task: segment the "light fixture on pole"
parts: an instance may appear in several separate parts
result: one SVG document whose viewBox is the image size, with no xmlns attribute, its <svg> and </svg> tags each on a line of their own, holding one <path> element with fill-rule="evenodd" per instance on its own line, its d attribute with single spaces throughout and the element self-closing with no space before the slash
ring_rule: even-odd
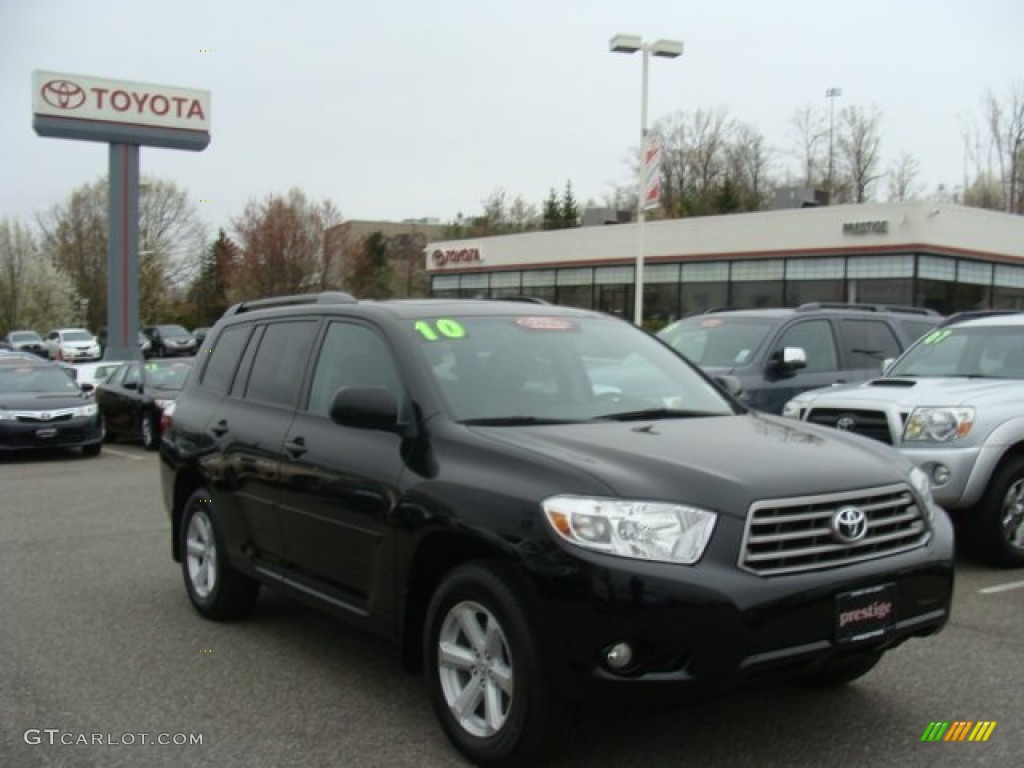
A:
<svg viewBox="0 0 1024 768">
<path fill-rule="evenodd" d="M 831 205 L 833 196 L 833 174 L 834 120 L 834 113 L 835 99 L 842 95 L 842 89 L 833 87 L 826 90 L 825 95 L 830 101 L 829 142 L 827 188 L 828 198 L 828 204 Z"/>
<path fill-rule="evenodd" d="M 641 327 L 643 316 L 643 287 L 645 200 L 645 156 L 647 152 L 648 66 L 650 55 L 666 58 L 677 58 L 683 54 L 683 43 L 679 41 L 661 39 L 646 44 L 639 35 L 617 34 L 611 38 L 609 47 L 612 52 L 632 54 L 638 51 L 642 53 L 641 128 L 641 158 L 637 193 L 638 197 L 637 207 L 638 249 L 636 258 L 635 277 L 634 323 Z"/>
</svg>

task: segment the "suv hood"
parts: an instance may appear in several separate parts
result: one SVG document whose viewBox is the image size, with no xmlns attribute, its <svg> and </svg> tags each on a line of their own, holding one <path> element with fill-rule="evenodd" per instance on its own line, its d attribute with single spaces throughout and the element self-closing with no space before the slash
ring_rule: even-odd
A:
<svg viewBox="0 0 1024 768">
<path fill-rule="evenodd" d="M 875 379 L 857 385 L 820 390 L 814 393 L 805 393 L 806 404 L 815 407 L 826 407 L 832 402 L 841 402 L 844 406 L 890 404 L 905 408 L 923 405 L 943 406 L 974 405 L 979 403 L 994 404 L 1002 401 L 1019 403 L 1024 397 L 1024 381 L 1013 379 L 992 379 L 959 377 L 949 378 L 930 378 L 892 377 Z"/>
<path fill-rule="evenodd" d="M 538 455 L 546 464 L 565 463 L 590 475 L 609 489 L 605 494 L 638 499 L 671 500 L 696 505 L 744 520 L 752 501 L 861 489 L 906 481 L 912 464 L 888 446 L 831 429 L 761 414 L 746 415 L 521 427 L 471 427 L 474 432 L 488 439 Z M 564 493 L 576 493 L 580 490 L 566 487 Z"/>
</svg>

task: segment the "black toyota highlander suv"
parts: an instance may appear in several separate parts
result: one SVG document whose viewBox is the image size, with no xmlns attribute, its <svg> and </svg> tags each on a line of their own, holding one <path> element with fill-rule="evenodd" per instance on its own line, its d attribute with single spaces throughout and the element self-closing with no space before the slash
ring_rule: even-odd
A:
<svg viewBox="0 0 1024 768">
<path fill-rule="evenodd" d="M 813 425 L 751 412 L 668 346 L 624 321 L 592 311 L 489 300 L 361 302 L 341 293 L 248 302 L 235 306 L 215 325 L 176 404 L 165 413 L 160 477 L 187 594 L 199 614 L 211 619 L 236 618 L 252 607 L 260 585 L 272 586 L 399 644 L 409 668 L 425 671 L 437 717 L 454 746 L 479 765 L 534 765 L 558 737 L 572 701 L 648 701 L 698 697 L 780 674 L 813 685 L 840 685 L 867 673 L 884 653 L 913 637 L 932 635 L 948 621 L 954 577 L 951 524 L 932 501 L 926 476 L 889 446 Z"/>
</svg>

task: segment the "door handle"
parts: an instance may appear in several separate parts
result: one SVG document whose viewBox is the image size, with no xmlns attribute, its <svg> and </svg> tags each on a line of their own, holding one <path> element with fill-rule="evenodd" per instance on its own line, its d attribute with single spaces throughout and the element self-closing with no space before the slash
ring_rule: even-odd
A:
<svg viewBox="0 0 1024 768">
<path fill-rule="evenodd" d="M 300 457 L 307 452 L 308 449 L 306 448 L 304 438 L 300 437 L 297 437 L 292 440 L 288 441 L 284 444 L 285 449 L 289 456 L 294 459 Z"/>
<path fill-rule="evenodd" d="M 208 430 L 216 437 L 221 437 L 229 431 L 226 420 L 222 419 Z"/>
</svg>

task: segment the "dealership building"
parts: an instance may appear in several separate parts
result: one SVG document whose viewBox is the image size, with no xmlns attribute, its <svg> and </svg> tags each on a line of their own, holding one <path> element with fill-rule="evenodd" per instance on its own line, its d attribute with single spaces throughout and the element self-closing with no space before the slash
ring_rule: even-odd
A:
<svg viewBox="0 0 1024 768">
<path fill-rule="evenodd" d="M 638 254 L 643 253 L 644 322 L 659 324 L 712 308 L 794 306 L 811 301 L 928 307 L 944 314 L 975 308 L 1024 308 L 1024 217 L 948 204 L 907 202 L 806 208 L 608 225 L 429 243 L 425 250 L 432 297 L 533 296 L 560 304 L 598 309 L 632 318 Z"/>
</svg>

